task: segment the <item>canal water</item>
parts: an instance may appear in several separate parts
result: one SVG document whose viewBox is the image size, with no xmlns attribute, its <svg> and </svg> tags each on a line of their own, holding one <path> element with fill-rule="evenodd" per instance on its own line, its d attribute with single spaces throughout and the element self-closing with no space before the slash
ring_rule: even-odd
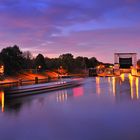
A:
<svg viewBox="0 0 140 140">
<path fill-rule="evenodd" d="M 76 87 L 38 95 L 25 97 L 14 99 L 8 100 L 4 99 L 4 94 L 1 90 L 0 97 L 1 110 L 0 115 L 0 140 L 140 140 L 140 94 L 139 87 L 140 85 L 138 77 L 133 77 L 130 75 L 122 75 L 119 77 L 105 77 L 87 78 L 83 80 L 83 85 Z"/>
</svg>

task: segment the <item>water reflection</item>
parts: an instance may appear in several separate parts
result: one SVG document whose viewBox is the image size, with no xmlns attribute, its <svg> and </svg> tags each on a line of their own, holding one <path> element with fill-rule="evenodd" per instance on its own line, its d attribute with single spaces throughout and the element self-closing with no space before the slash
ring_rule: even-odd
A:
<svg viewBox="0 0 140 140">
<path fill-rule="evenodd" d="M 133 100 L 134 99 L 139 99 L 139 78 L 131 75 L 131 74 L 126 75 L 124 74 L 120 75 L 122 76 L 115 78 L 117 77 L 113 77 L 112 80 L 112 87 L 114 96 L 117 96 L 117 94 L 127 94 L 131 96 L 129 97 Z"/>
<path fill-rule="evenodd" d="M 131 99 L 139 99 L 139 78 L 138 77 L 134 77 L 129 74 L 129 78 L 131 93 Z"/>
<path fill-rule="evenodd" d="M 81 86 L 79 87 L 77 87 L 73 89 L 73 95 L 74 97 L 78 97 L 83 96 L 84 92 L 83 87 Z"/>
<path fill-rule="evenodd" d="M 72 89 L 70 89 L 66 90 L 68 89 L 57 91 L 56 94 L 56 102 L 58 102 L 62 103 L 67 101 L 69 99 L 67 98 L 74 97 L 78 97 L 83 96 L 84 92 L 84 90 L 82 86 L 79 86 Z"/>
<path fill-rule="evenodd" d="M 99 96 L 101 91 L 100 84 L 100 77 L 96 77 L 96 92 Z"/>
<path fill-rule="evenodd" d="M 68 95 L 67 90 L 60 90 L 62 91 L 58 91 L 56 95 L 56 101 L 58 102 L 62 102 L 67 101 Z"/>
<path fill-rule="evenodd" d="M 0 113 L 0 123 L 1 129 L 0 134 L 2 140 L 15 139 L 32 139 L 36 140 L 40 139 L 59 140 L 77 140 L 110 139 L 116 140 L 120 139 L 125 140 L 131 139 L 131 140 L 135 139 L 139 140 L 140 136 L 140 126 L 138 125 L 140 122 L 140 113 L 139 106 L 140 102 L 139 97 L 139 78 L 128 75 L 122 75 L 117 77 L 105 77 L 89 78 L 85 78 L 83 85 L 76 87 L 51 92 L 44 94 L 38 94 L 38 95 L 19 98 L 9 99 L 4 99 L 4 92 L 0 90 L 0 101 L 1 111 L 5 113 Z M 16 129 L 13 129 L 13 125 Z"/>
<path fill-rule="evenodd" d="M 5 105 L 4 100 L 4 93 L 1 89 L 0 92 L 0 99 L 1 111 L 4 112 L 4 103 Z"/>
<path fill-rule="evenodd" d="M 121 74 L 120 76 L 116 77 L 109 77 L 105 78 L 101 77 L 97 77 L 95 78 L 96 84 L 96 91 L 97 95 L 100 95 L 104 93 L 108 93 L 110 96 L 111 94 L 116 98 L 122 98 L 118 96 L 122 96 L 122 97 L 126 95 L 127 97 L 128 98 L 133 100 L 134 99 L 139 99 L 139 77 L 132 76 L 131 74 Z"/>
<path fill-rule="evenodd" d="M 113 94 L 115 97 L 116 93 L 116 78 L 114 76 L 112 79 L 112 84 Z"/>
<path fill-rule="evenodd" d="M 121 74 L 120 76 L 123 83 L 125 80 L 125 74 Z"/>
<path fill-rule="evenodd" d="M 98 77 L 90 79 L 85 79 L 85 84 L 81 86 L 76 87 L 63 90 L 59 90 L 52 93 L 54 94 L 49 94 L 49 98 L 52 97 L 53 101 L 57 103 L 62 103 L 67 102 L 70 98 L 75 97 L 77 98 L 82 97 L 85 95 L 90 94 L 98 95 L 98 97 L 102 96 L 110 96 L 114 98 L 112 99 L 121 100 L 123 99 L 128 100 L 138 100 L 139 98 L 139 78 L 137 77 L 135 77 L 130 74 L 122 74 L 121 76 L 115 77 L 106 77 L 108 78 Z M 18 112 L 21 110 L 22 106 L 26 104 L 31 105 L 34 99 L 44 103 L 46 98 L 48 94 L 43 94 L 32 96 L 20 98 L 11 99 L 10 101 L 6 99 L 4 99 L 4 94 L 3 90 L 0 90 L 0 100 L 1 112 L 8 111 L 10 111 L 8 110 Z"/>
</svg>

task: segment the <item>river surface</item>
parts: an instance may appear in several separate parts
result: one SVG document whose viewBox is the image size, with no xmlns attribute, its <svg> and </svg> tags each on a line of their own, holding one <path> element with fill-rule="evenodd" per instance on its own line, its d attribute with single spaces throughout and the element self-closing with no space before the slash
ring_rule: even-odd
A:
<svg viewBox="0 0 140 140">
<path fill-rule="evenodd" d="M 133 77 L 130 75 L 125 76 L 123 75 L 120 77 L 110 77 L 102 78 L 98 77 L 94 78 L 87 78 L 83 80 L 84 84 L 80 86 L 72 88 L 31 96 L 8 100 L 4 99 L 4 94 L 1 90 L 0 97 L 0 103 L 1 107 L 0 118 L 0 140 L 140 140 L 140 92 L 139 87 L 140 85 L 138 77 Z"/>
</svg>

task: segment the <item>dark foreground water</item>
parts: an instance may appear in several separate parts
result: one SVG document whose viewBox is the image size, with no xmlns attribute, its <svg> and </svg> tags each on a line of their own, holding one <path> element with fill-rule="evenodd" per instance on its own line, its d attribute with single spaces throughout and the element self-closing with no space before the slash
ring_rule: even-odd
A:
<svg viewBox="0 0 140 140">
<path fill-rule="evenodd" d="M 1 103 L 0 124 L 0 140 L 140 140 L 140 117 L 139 80 L 140 79 L 129 75 L 126 79 L 123 75 L 119 78 L 89 78 L 84 80 L 84 84 L 81 86 L 39 95 L 9 100 L 4 100 L 4 96 L 2 90 L 1 93 L 0 99 Z"/>
</svg>

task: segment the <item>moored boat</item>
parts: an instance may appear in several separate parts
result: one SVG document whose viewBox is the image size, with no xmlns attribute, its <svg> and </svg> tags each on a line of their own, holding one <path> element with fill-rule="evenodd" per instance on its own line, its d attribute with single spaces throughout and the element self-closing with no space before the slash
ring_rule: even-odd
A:
<svg viewBox="0 0 140 140">
<path fill-rule="evenodd" d="M 82 84 L 81 79 L 72 79 L 70 80 L 66 80 L 62 81 L 61 79 L 61 81 L 48 83 L 40 84 L 33 85 L 23 86 L 16 87 L 5 90 L 5 97 L 8 98 L 19 97 L 23 96 L 34 95 L 43 93 L 51 91 L 58 90 L 71 87 L 77 86 L 81 84 L 81 82 Z"/>
</svg>

